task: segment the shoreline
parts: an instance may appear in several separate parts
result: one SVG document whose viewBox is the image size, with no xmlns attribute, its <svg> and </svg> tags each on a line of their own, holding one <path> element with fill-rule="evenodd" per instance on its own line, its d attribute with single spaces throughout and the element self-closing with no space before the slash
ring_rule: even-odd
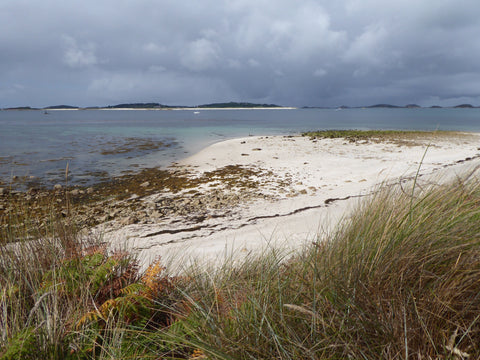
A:
<svg viewBox="0 0 480 360">
<path fill-rule="evenodd" d="M 176 271 L 193 263 L 217 263 L 228 258 L 237 260 L 276 246 L 293 252 L 321 238 L 322 233 L 331 231 L 358 203 L 359 199 L 370 194 L 381 185 L 397 183 L 414 178 L 424 154 L 418 178 L 431 178 L 437 174 L 455 175 L 480 162 L 478 144 L 480 134 L 457 132 L 444 137 L 417 139 L 399 142 L 349 141 L 342 139 L 327 139 L 317 140 L 299 136 L 258 136 L 233 139 L 216 143 L 174 165 L 180 171 L 186 171 L 187 178 L 199 180 L 193 187 L 175 192 L 161 192 L 145 197 L 142 201 L 148 208 L 147 212 L 157 219 L 151 223 L 137 224 L 125 224 L 106 223 L 94 229 L 111 247 L 132 249 L 139 257 L 143 267 L 160 255 Z M 174 202 L 179 210 L 164 217 L 158 214 Z"/>
</svg>

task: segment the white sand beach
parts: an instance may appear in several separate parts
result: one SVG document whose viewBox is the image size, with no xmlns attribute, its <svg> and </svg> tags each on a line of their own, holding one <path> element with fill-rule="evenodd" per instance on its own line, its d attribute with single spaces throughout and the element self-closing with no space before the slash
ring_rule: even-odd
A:
<svg viewBox="0 0 480 360">
<path fill-rule="evenodd" d="M 219 262 L 231 258 L 240 259 L 253 253 L 273 247 L 280 247 L 287 250 L 297 250 L 315 241 L 320 241 L 325 233 L 332 230 L 341 218 L 346 218 L 364 196 L 370 194 L 382 184 L 394 184 L 414 178 L 418 170 L 422 181 L 443 181 L 463 173 L 480 163 L 480 134 L 452 134 L 448 136 L 382 142 L 368 141 L 349 142 L 343 139 L 327 139 L 315 140 L 300 136 L 269 136 L 234 139 L 217 143 L 175 165 L 175 169 L 187 169 L 193 177 L 231 165 L 240 166 L 255 171 L 249 180 L 255 184 L 255 188 L 243 188 L 213 180 L 196 190 L 203 192 L 215 191 L 219 194 L 233 194 L 238 200 L 233 207 L 216 208 L 204 219 L 192 221 L 184 217 L 170 217 L 158 219 L 154 224 L 132 224 L 125 226 L 104 226 L 98 228 L 105 240 L 115 247 L 124 247 L 135 250 L 143 264 L 147 264 L 159 255 L 177 269 L 195 262 Z M 160 194 L 141 200 L 153 202 L 169 194 Z M 196 201 L 186 193 L 184 201 Z"/>
</svg>

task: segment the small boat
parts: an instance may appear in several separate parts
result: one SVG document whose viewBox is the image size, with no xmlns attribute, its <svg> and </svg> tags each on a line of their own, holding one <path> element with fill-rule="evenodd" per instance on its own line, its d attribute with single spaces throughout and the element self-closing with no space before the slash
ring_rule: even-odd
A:
<svg viewBox="0 0 480 360">
<path fill-rule="evenodd" d="M 49 114 L 48 111 L 44 111 L 44 114 L 47 115 Z"/>
<path fill-rule="evenodd" d="M 197 111 L 194 111 L 194 114 L 199 114 L 201 112 Z"/>
</svg>

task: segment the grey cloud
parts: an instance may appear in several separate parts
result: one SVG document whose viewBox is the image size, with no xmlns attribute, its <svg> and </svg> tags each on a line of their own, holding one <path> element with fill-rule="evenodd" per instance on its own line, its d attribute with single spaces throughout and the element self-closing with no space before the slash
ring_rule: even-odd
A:
<svg viewBox="0 0 480 360">
<path fill-rule="evenodd" d="M 380 102 L 401 104 L 415 102 L 425 105 L 444 104 L 460 99 L 480 105 L 478 88 L 480 44 L 477 39 L 480 28 L 479 14 L 480 4 L 475 0 L 424 2 L 409 0 L 386 3 L 382 0 L 306 0 L 299 2 L 279 0 L 274 3 L 266 0 L 195 1 L 189 2 L 144 0 L 63 2 L 58 0 L 31 1 L 23 0 L 3 0 L 0 5 L 0 107 L 21 105 L 44 106 L 59 103 L 91 105 L 129 101 L 152 101 L 189 104 L 231 100 L 276 102 L 288 105 L 362 105 Z"/>
<path fill-rule="evenodd" d="M 187 68 L 193 71 L 199 71 L 211 69 L 216 68 L 217 64 L 220 59 L 220 51 L 218 46 L 216 43 L 204 38 L 202 38 L 187 44 L 181 56 L 181 63 Z"/>
<path fill-rule="evenodd" d="M 83 45 L 79 45 L 75 39 L 69 36 L 64 35 L 63 38 L 66 47 L 63 58 L 65 63 L 69 66 L 73 68 L 82 67 L 86 67 L 96 65 L 98 62 L 97 58 L 95 54 L 95 46 L 91 41 Z"/>
</svg>

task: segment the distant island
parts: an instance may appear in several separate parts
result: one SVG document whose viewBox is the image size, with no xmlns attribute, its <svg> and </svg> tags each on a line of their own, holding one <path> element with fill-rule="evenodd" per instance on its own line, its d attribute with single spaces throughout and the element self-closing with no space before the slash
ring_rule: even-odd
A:
<svg viewBox="0 0 480 360">
<path fill-rule="evenodd" d="M 154 109 L 171 108 L 171 106 L 159 104 L 160 103 L 124 103 L 126 104 L 121 104 L 109 106 L 108 106 L 104 108 L 111 109 Z"/>
<path fill-rule="evenodd" d="M 216 103 L 200 105 L 199 104 L 198 108 L 279 108 L 283 106 L 272 104 L 259 104 L 244 102 L 229 102 L 227 103 Z"/>
<path fill-rule="evenodd" d="M 400 108 L 400 106 L 393 105 L 389 104 L 375 104 L 377 105 L 366 106 L 369 108 Z"/>
<path fill-rule="evenodd" d="M 470 104 L 460 104 L 462 105 L 458 105 L 453 108 L 474 108 L 474 106 Z"/>
<path fill-rule="evenodd" d="M 433 109 L 450 108 L 470 108 L 475 109 L 480 107 L 469 104 L 462 104 L 454 106 L 448 106 L 444 107 L 435 105 L 428 107 L 423 107 L 419 105 L 415 104 L 409 104 L 402 106 L 395 105 L 391 104 L 374 104 L 376 105 L 349 107 L 344 105 L 336 107 L 311 106 L 305 106 L 301 108 L 306 109 L 335 109 L 339 110 L 348 109 L 367 109 L 365 108 L 372 109 L 379 108 L 402 109 L 418 109 L 429 108 Z"/>
<path fill-rule="evenodd" d="M 4 110 L 42 110 L 39 108 L 34 108 L 27 106 L 23 106 L 19 107 L 13 107 L 1 109 Z"/>
<path fill-rule="evenodd" d="M 81 107 L 69 105 L 57 105 L 40 108 L 36 108 L 28 106 L 11 107 L 0 109 L 3 110 L 41 110 L 45 112 L 59 110 L 148 110 L 174 110 L 189 109 L 193 110 L 202 109 L 293 109 L 296 107 L 290 107 L 274 104 L 262 104 L 246 102 L 235 102 L 231 102 L 211 103 L 193 106 L 185 105 L 167 105 L 155 102 L 123 103 L 115 105 Z M 420 109 L 424 107 L 416 104 L 409 104 L 401 106 L 383 103 L 374 105 L 360 106 L 351 107 L 344 105 L 334 107 L 316 106 L 304 106 L 303 109 L 336 109 L 336 110 L 365 108 L 372 109 L 378 108 L 403 109 Z M 446 108 L 480 108 L 480 107 L 469 104 L 460 104 L 458 105 L 445 107 Z M 445 108 L 437 105 L 434 105 L 427 108 L 436 109 Z"/>
<path fill-rule="evenodd" d="M 272 104 L 260 104 L 245 102 L 224 102 L 222 103 L 212 103 L 199 105 L 197 106 L 165 105 L 158 103 L 131 103 L 121 104 L 110 106 L 104 107 L 107 109 L 182 109 L 199 108 L 203 109 L 222 108 L 279 108 L 283 106 Z"/>
<path fill-rule="evenodd" d="M 53 106 L 49 106 L 42 109 L 47 110 L 51 110 L 68 109 L 78 109 L 80 108 L 76 106 L 64 105 L 57 105 Z"/>
</svg>

